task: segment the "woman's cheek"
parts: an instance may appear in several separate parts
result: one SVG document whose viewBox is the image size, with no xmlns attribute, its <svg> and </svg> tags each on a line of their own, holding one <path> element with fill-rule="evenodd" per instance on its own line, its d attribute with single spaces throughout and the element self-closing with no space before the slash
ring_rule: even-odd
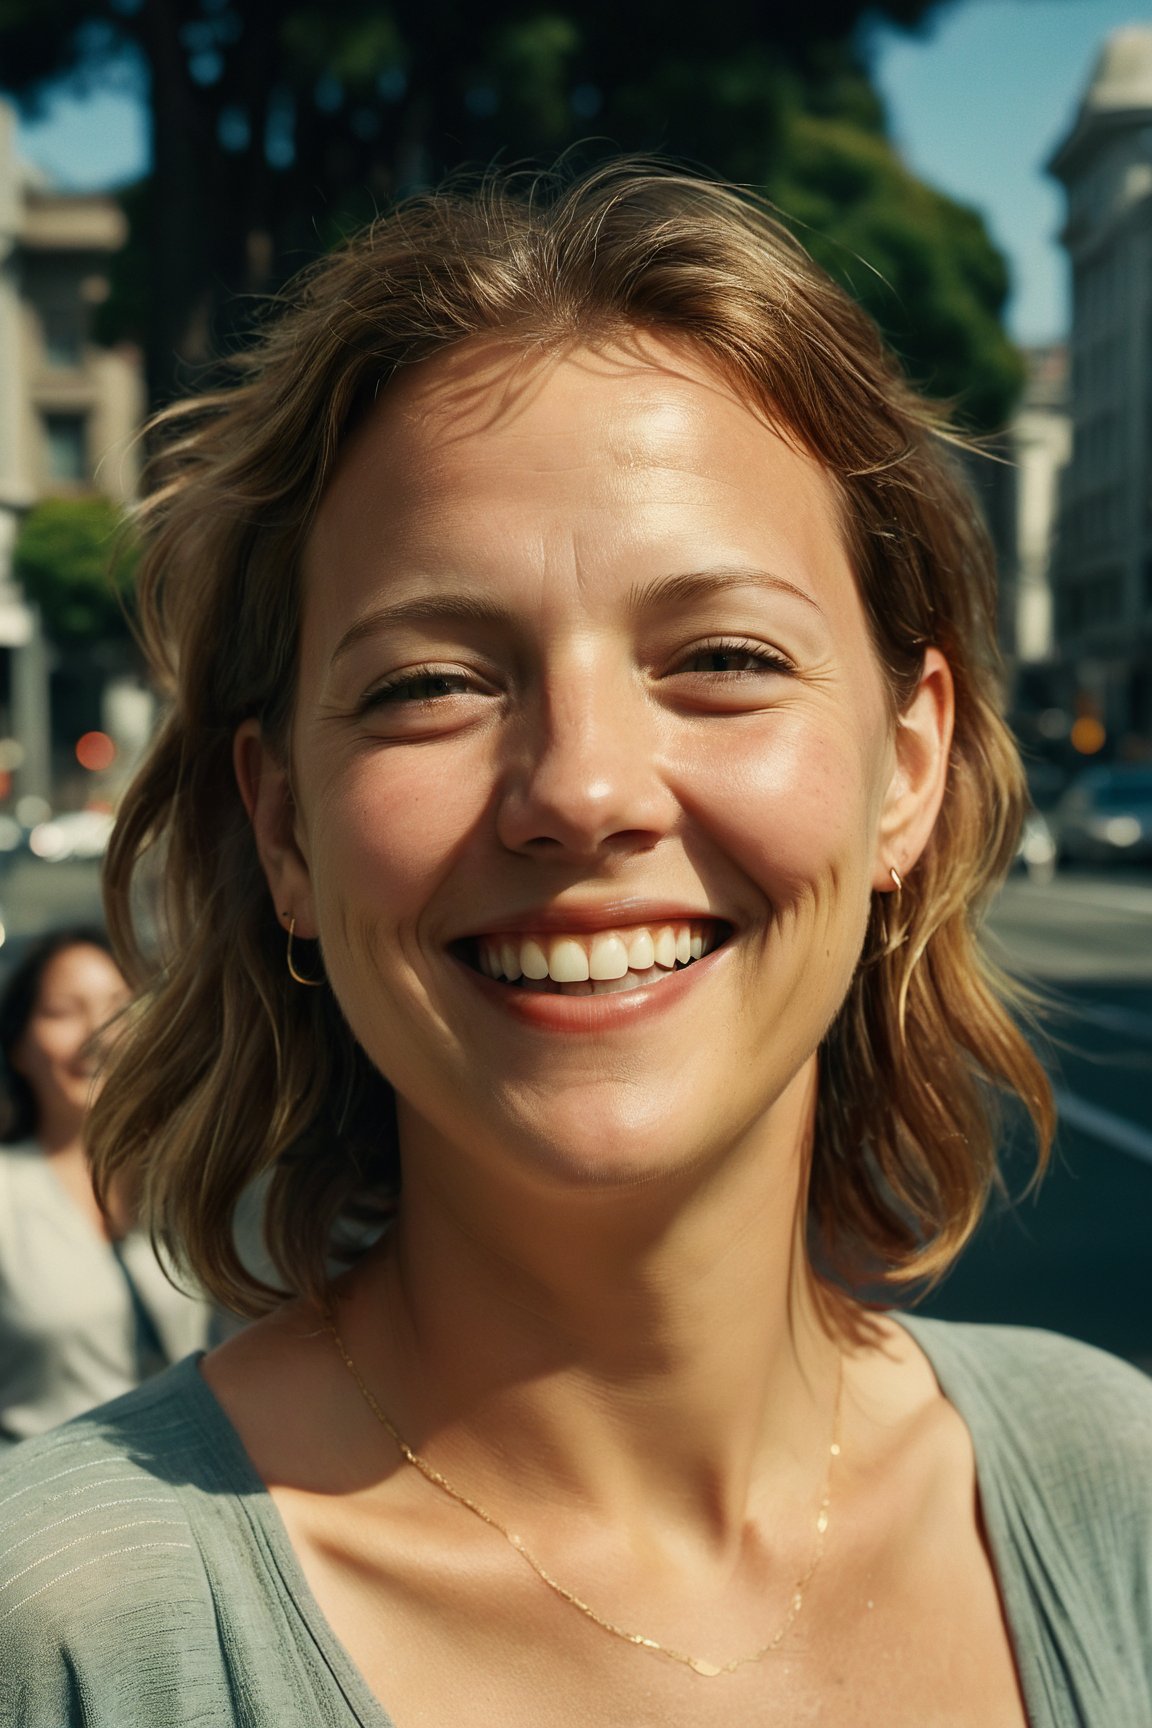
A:
<svg viewBox="0 0 1152 1728">
<path fill-rule="evenodd" d="M 311 861 L 314 881 L 322 897 L 328 887 L 339 883 L 339 892 L 355 900 L 370 898 L 378 904 L 381 891 L 387 891 L 390 911 L 397 911 L 410 894 L 422 899 L 482 820 L 487 802 L 483 767 L 467 753 L 439 744 L 388 748 L 366 755 L 343 775 L 328 782 L 317 801 Z"/>
<path fill-rule="evenodd" d="M 830 870 L 840 874 L 846 864 L 867 865 L 871 839 L 871 779 L 858 744 L 842 726 L 820 731 L 798 722 L 774 727 L 769 736 L 737 739 L 730 733 L 697 776 L 698 785 L 707 789 L 708 827 L 725 851 L 772 897 L 809 884 Z"/>
</svg>

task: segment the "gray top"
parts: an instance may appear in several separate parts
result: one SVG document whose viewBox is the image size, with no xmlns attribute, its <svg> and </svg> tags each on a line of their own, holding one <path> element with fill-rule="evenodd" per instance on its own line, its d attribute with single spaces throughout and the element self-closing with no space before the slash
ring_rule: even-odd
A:
<svg viewBox="0 0 1152 1728">
<path fill-rule="evenodd" d="M 115 1249 L 75 1204 L 37 1143 L 0 1144 L 0 1435 L 20 1440 L 43 1432 L 136 1386 L 142 1365 L 132 1287 L 155 1332 L 162 1367 L 207 1344 L 212 1311 L 206 1302 L 174 1288 L 159 1263 L 146 1233 L 133 1230 Z"/>
<path fill-rule="evenodd" d="M 4 1728 L 111 1728 L 393 1728 L 317 1609 L 273 1504 L 191 1357 L 162 1377 L 62 1429 L 16 1448 L 0 1463 L 0 1725 Z M 1152 1385 L 1135 1370 L 1084 1345 L 1040 1332 L 915 1320 L 904 1322 L 932 1360 L 942 1387 L 973 1433 L 985 1521 L 1021 1673 L 1031 1728 L 1148 1728 L 1152 1721 Z"/>
</svg>

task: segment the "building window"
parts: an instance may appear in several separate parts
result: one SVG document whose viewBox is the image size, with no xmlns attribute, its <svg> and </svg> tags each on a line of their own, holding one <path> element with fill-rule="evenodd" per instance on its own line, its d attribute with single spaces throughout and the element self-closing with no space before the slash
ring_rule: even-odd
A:
<svg viewBox="0 0 1152 1728">
<path fill-rule="evenodd" d="M 47 308 L 42 315 L 44 353 L 47 366 L 53 369 L 77 369 L 83 364 L 84 333 L 82 312 L 75 308 Z"/>
<path fill-rule="evenodd" d="M 88 479 L 86 416 L 79 413 L 46 413 L 44 423 L 48 477 L 50 481 L 62 483 L 80 483 Z"/>
</svg>

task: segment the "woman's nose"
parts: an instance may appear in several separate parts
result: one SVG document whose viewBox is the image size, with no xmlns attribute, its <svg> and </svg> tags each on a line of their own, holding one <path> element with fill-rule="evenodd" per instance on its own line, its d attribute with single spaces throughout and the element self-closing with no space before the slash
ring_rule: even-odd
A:
<svg viewBox="0 0 1152 1728">
<path fill-rule="evenodd" d="M 498 836 L 508 850 L 590 857 L 607 847 L 614 851 L 645 850 L 655 845 L 676 820 L 676 800 L 661 771 L 655 715 L 633 676 L 592 679 L 585 674 L 543 690 L 538 701 L 525 711 L 501 784 L 498 818 Z"/>
</svg>

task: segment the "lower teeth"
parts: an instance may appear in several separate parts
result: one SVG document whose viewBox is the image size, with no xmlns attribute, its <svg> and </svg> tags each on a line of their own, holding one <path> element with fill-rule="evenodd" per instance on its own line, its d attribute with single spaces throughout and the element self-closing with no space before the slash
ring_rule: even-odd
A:
<svg viewBox="0 0 1152 1728">
<path fill-rule="evenodd" d="M 520 978 L 514 986 L 538 993 L 558 993 L 573 996 L 588 996 L 620 992 L 643 987 L 672 976 L 673 972 L 655 965 L 643 971 L 630 970 L 622 977 L 604 980 L 589 980 L 565 983 L 555 981 L 550 978 L 538 979 Z M 679 961 L 673 971 L 683 969 Z"/>
</svg>

